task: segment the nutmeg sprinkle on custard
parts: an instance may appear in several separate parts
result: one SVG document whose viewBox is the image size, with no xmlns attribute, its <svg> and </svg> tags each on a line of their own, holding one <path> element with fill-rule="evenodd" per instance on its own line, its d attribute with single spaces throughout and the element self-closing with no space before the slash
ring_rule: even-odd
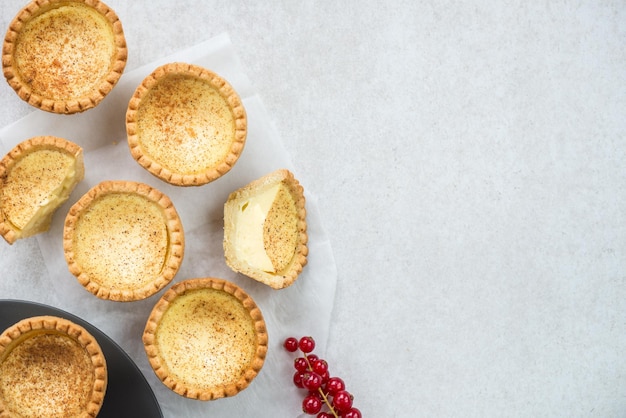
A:
<svg viewBox="0 0 626 418">
<path fill-rule="evenodd" d="M 131 289 L 143 287 L 161 273 L 165 262 L 168 248 L 167 226 L 160 208 L 142 196 L 122 193 L 106 195 L 100 198 L 85 211 L 77 222 L 75 232 L 75 254 L 76 260 L 87 274 L 98 284 L 110 286 L 120 289 Z"/>
<path fill-rule="evenodd" d="M 189 292 L 175 299 L 164 314 L 156 333 L 157 344 L 160 348 L 161 354 L 171 373 L 179 380 L 189 385 L 202 388 L 210 388 L 217 385 L 234 384 L 243 376 L 255 356 L 256 336 L 253 321 L 245 308 L 232 295 L 213 289 L 202 289 Z"/>
<path fill-rule="evenodd" d="M 110 41 L 113 37 L 113 29 L 108 20 L 94 9 L 79 3 L 69 3 L 37 16 L 25 23 L 16 41 L 14 56 L 22 80 L 28 81 L 33 93 L 56 100 L 66 100 L 87 95 L 109 72 L 113 63 L 112 58 L 115 54 L 115 44 Z"/>
<path fill-rule="evenodd" d="M 29 338 L 14 348 L 0 364 L 0 391 L 4 399 L 12 399 L 11 403 L 20 405 L 20 410 L 13 412 L 24 418 L 36 417 L 61 418 L 78 416 L 85 410 L 90 399 L 94 380 L 90 357 L 86 350 L 68 336 L 54 333 L 44 333 Z"/>
</svg>

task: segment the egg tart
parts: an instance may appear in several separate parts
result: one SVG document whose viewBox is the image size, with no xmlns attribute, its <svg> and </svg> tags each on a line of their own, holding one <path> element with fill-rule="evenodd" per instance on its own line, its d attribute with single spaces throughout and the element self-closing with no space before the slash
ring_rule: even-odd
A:
<svg viewBox="0 0 626 418">
<path fill-rule="evenodd" d="M 304 189 L 289 170 L 281 169 L 264 176 L 231 193 L 224 206 L 224 237 L 223 244 L 226 263 L 231 269 L 276 289 L 281 289 L 291 285 L 298 277 L 307 262 L 308 249 L 307 244 L 308 238 L 307 231 Z"/>
<path fill-rule="evenodd" d="M 114 87 L 123 73 L 127 59 L 127 47 L 121 23 L 115 12 L 99 0 L 32 0 L 13 18 L 5 37 L 2 55 L 3 72 L 7 81 L 21 99 L 42 110 L 60 114 L 72 114 L 96 107 Z"/>
<path fill-rule="evenodd" d="M 10 244 L 21 238 L 25 238 L 48 230 L 55 211 L 67 200 L 77 184 L 84 178 L 84 165 L 82 148 L 74 143 L 59 137 L 41 136 L 26 140 L 14 147 L 0 162 L 0 235 Z"/>
<path fill-rule="evenodd" d="M 184 235 L 181 221 L 172 202 L 165 194 L 146 184 L 128 181 L 104 181 L 94 187 L 77 201 L 70 209 L 65 220 L 63 239 L 65 257 L 70 271 L 85 288 L 100 298 L 118 301 L 130 301 L 144 299 L 159 291 L 173 279 L 182 262 L 184 250 Z"/>
<path fill-rule="evenodd" d="M 177 186 L 199 186 L 215 180 L 229 171 L 237 161 L 244 147 L 247 134 L 247 116 L 240 97 L 227 81 L 211 71 L 199 66 L 183 63 L 171 63 L 159 67 L 140 84 L 129 102 L 126 117 L 127 139 L 132 156 L 141 166 L 160 179 Z"/>
<path fill-rule="evenodd" d="M 83 418 L 96 417 L 103 403 L 107 386 L 107 367 L 104 355 L 96 339 L 82 327 L 68 320 L 53 316 L 37 316 L 24 319 L 8 328 L 0 336 L 0 417 L 38 418 L 36 417 L 57 418 L 79 417 Z"/>
<path fill-rule="evenodd" d="M 235 284 L 221 279 L 211 278 L 185 280 L 174 285 L 164 294 L 154 307 L 147 322 L 143 336 L 144 347 L 151 366 L 158 377 L 168 388 L 182 396 L 202 400 L 212 400 L 235 395 L 247 387 L 258 374 L 263 366 L 267 351 L 268 337 L 264 320 L 261 312 L 251 297 Z"/>
</svg>

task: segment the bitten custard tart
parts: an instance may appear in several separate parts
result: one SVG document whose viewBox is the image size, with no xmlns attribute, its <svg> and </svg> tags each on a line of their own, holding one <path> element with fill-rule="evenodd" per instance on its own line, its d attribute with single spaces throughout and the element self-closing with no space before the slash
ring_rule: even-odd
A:
<svg viewBox="0 0 626 418">
<path fill-rule="evenodd" d="M 10 417 L 29 418 L 45 417 L 50 418 L 83 418 L 96 417 L 103 403 L 107 386 L 107 367 L 104 355 L 96 339 L 82 327 L 68 320 L 53 316 L 38 316 L 24 319 L 5 330 L 0 336 L 0 418 Z"/>
<path fill-rule="evenodd" d="M 267 175 L 230 194 L 224 206 L 224 238 L 223 243 L 226 264 L 232 269 L 276 289 L 281 289 L 293 284 L 307 263 L 308 247 L 305 201 L 302 187 L 289 170 L 281 169 Z"/>
<path fill-rule="evenodd" d="M 264 320 L 261 312 L 251 297 L 235 284 L 217 278 L 201 278 L 182 281 L 171 287 L 154 306 L 146 325 L 143 336 L 143 342 L 148 359 L 156 375 L 168 388 L 182 396 L 202 400 L 212 400 L 235 395 L 247 387 L 258 374 L 263 366 L 267 350 L 268 338 Z"/>
<path fill-rule="evenodd" d="M 72 206 L 65 220 L 63 239 L 65 257 L 70 271 L 85 288 L 100 298 L 118 301 L 131 301 L 147 298 L 167 285 L 174 277 L 182 262 L 184 250 L 184 235 L 181 221 L 173 204 L 167 196 L 146 184 L 128 181 L 104 181 L 94 187 Z"/>
<path fill-rule="evenodd" d="M 63 114 L 71 114 L 84 111 L 98 105 L 117 83 L 125 67 L 127 59 L 127 48 L 121 23 L 113 10 L 98 0 L 34 0 L 25 6 L 13 19 L 5 37 L 2 55 L 3 72 L 9 84 L 23 100 L 33 106 L 46 111 Z"/>
<path fill-rule="evenodd" d="M 247 117 L 241 99 L 230 84 L 220 76 L 202 67 L 184 63 L 170 63 L 158 68 L 139 85 L 129 103 L 126 116 L 127 139 L 132 157 L 143 167 L 158 178 L 178 186 L 199 186 L 215 180 L 225 174 L 234 166 L 243 150 L 247 134 Z"/>
<path fill-rule="evenodd" d="M 54 213 L 69 197 L 74 188 L 84 177 L 84 166 L 82 148 L 74 143 L 58 137 L 42 136 L 26 140 L 14 147 L 0 162 L 0 234 L 11 245 L 18 239 L 28 237 L 48 230 Z"/>
</svg>

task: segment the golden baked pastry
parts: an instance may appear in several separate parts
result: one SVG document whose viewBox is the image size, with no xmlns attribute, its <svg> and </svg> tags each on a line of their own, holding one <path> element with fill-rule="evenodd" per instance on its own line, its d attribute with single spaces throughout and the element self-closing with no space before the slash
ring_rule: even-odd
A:
<svg viewBox="0 0 626 418">
<path fill-rule="evenodd" d="M 63 242 L 65 257 L 70 271 L 85 288 L 100 298 L 118 301 L 132 301 L 146 298 L 159 291 L 173 279 L 182 262 L 184 250 L 184 235 L 181 221 L 171 200 L 161 192 L 145 184 L 127 181 L 104 181 L 94 187 L 72 206 L 65 220 Z"/>
<path fill-rule="evenodd" d="M 0 234 L 10 245 L 18 239 L 28 237 L 48 230 L 54 213 L 69 197 L 74 188 L 84 177 L 84 166 L 82 148 L 75 144 L 62 138 L 47 136 L 40 136 L 26 140 L 14 147 L 0 162 Z"/>
<path fill-rule="evenodd" d="M 33 0 L 20 11 L 11 22 L 5 37 L 2 56 L 3 72 L 9 84 L 23 100 L 33 106 L 52 113 L 71 114 L 84 111 L 98 105 L 117 83 L 125 67 L 127 59 L 127 48 L 121 23 L 114 11 L 99 0 Z"/>
<path fill-rule="evenodd" d="M 307 232 L 305 201 L 302 187 L 289 170 L 281 169 L 267 175 L 230 194 L 224 208 L 224 237 L 223 244 L 226 263 L 232 269 L 276 289 L 287 287 L 295 281 L 307 262 L 308 249 L 306 244 L 308 239 Z"/>
<path fill-rule="evenodd" d="M 174 285 L 164 294 L 154 307 L 147 322 L 143 336 L 143 342 L 148 359 L 156 375 L 168 388 L 182 396 L 202 400 L 211 400 L 235 395 L 247 387 L 261 370 L 267 351 L 268 337 L 263 316 L 253 299 L 235 284 L 216 278 L 187 279 Z"/>
<path fill-rule="evenodd" d="M 139 85 L 129 103 L 126 116 L 127 139 L 132 156 L 143 167 L 162 180 L 178 186 L 196 186 L 208 183 L 222 176 L 234 166 L 244 148 L 247 132 L 247 117 L 241 99 L 229 83 L 217 74 L 198 66 L 184 63 L 170 63 L 158 68 Z"/>
<path fill-rule="evenodd" d="M 0 417 L 39 418 L 96 417 L 103 403 L 107 386 L 107 367 L 104 355 L 96 339 L 81 326 L 63 318 L 52 316 L 38 316 L 24 319 L 5 330 L 0 336 Z"/>
</svg>

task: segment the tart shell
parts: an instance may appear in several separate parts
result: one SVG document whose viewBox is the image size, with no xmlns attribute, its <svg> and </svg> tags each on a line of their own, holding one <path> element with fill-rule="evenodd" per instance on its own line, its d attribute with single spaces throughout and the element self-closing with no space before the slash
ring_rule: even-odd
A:
<svg viewBox="0 0 626 418">
<path fill-rule="evenodd" d="M 66 319 L 54 316 L 37 316 L 24 319 L 8 328 L 0 336 L 0 413 L 0 418 L 40 416 L 55 418 L 70 416 L 85 418 L 97 416 L 104 400 L 108 380 L 106 359 L 96 339 L 81 326 Z"/>
<path fill-rule="evenodd" d="M 83 151 L 80 146 L 63 138 L 51 136 L 39 136 L 23 141 L 6 154 L 0 162 L 0 234 L 9 244 L 13 244 L 17 239 L 24 238 L 47 231 L 55 211 L 66 201 L 76 184 L 84 179 Z M 60 167 L 58 160 L 54 161 L 55 167 L 40 166 L 37 170 L 30 171 L 26 174 L 22 171 L 13 178 L 12 173 L 23 159 L 39 151 L 54 151 L 71 156 L 74 160 L 75 170 L 73 184 L 67 186 L 68 190 L 57 190 L 66 195 L 61 196 L 49 194 L 62 185 L 64 179 L 58 179 L 59 173 L 54 171 Z M 42 207 L 55 200 L 54 206 L 47 215 L 43 215 L 39 223 L 29 230 L 23 230 L 14 223 L 11 218 L 18 213 L 23 217 L 28 213 L 35 210 L 34 206 Z M 49 186 L 46 190 L 42 189 L 42 185 Z M 19 180 L 19 184 L 8 185 Z M 31 220 L 36 215 L 29 215 Z"/>
<path fill-rule="evenodd" d="M 71 114 L 81 112 L 97 106 L 119 81 L 127 62 L 127 47 L 121 22 L 115 12 L 100 0 L 32 0 L 14 17 L 5 35 L 2 56 L 3 73 L 8 83 L 22 100 L 39 109 L 57 114 Z"/>
<path fill-rule="evenodd" d="M 248 387 L 261 370 L 267 353 L 268 335 L 262 314 L 253 299 L 235 284 L 218 278 L 195 278 L 177 283 L 164 294 L 154 307 L 145 326 L 143 341 L 148 360 L 156 375 L 168 388 L 184 397 L 201 400 L 212 400 L 233 396 Z"/>
<path fill-rule="evenodd" d="M 307 263 L 308 249 L 307 245 L 308 239 L 304 190 L 302 186 L 290 171 L 286 169 L 279 169 L 253 181 L 247 185 L 231 193 L 224 205 L 224 232 L 223 247 L 226 264 L 234 271 L 245 275 L 255 280 L 265 284 L 275 289 L 283 289 L 293 284 L 297 279 Z M 295 212 L 292 216 L 296 217 L 293 231 L 283 231 L 276 228 L 277 232 L 269 233 L 269 239 L 277 240 L 288 233 L 296 234 L 292 258 L 278 271 L 270 272 L 251 265 L 237 255 L 237 226 L 236 214 L 252 198 L 276 184 L 283 184 L 293 200 Z M 275 230 L 264 225 L 264 229 Z M 281 223 L 279 217 L 275 222 Z"/>
<path fill-rule="evenodd" d="M 244 106 L 238 94 L 224 78 L 205 68 L 187 63 L 169 63 L 155 69 L 136 89 L 128 105 L 126 116 L 127 139 L 131 154 L 140 165 L 152 174 L 162 180 L 177 186 L 199 186 L 213 181 L 225 174 L 234 166 L 243 150 L 247 135 L 247 118 Z"/>
<path fill-rule="evenodd" d="M 129 181 L 105 181 L 95 186 L 78 200 L 71 208 L 65 219 L 63 239 L 64 253 L 69 270 L 87 290 L 102 299 L 118 301 L 133 301 L 147 298 L 165 287 L 175 276 L 182 263 L 184 252 L 184 234 L 181 221 L 172 202 L 165 194 L 146 184 Z"/>
</svg>

